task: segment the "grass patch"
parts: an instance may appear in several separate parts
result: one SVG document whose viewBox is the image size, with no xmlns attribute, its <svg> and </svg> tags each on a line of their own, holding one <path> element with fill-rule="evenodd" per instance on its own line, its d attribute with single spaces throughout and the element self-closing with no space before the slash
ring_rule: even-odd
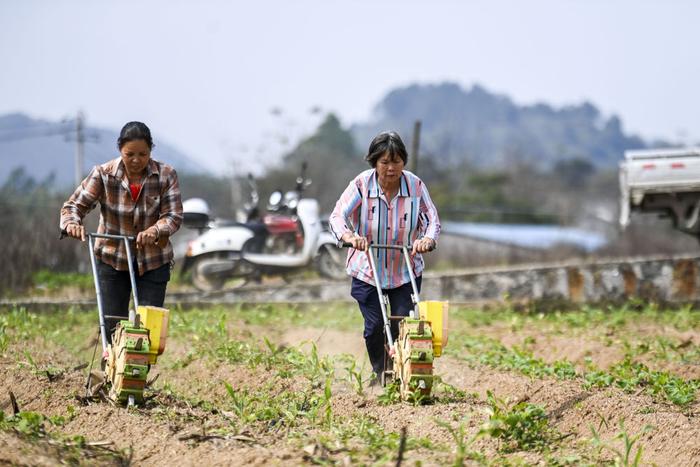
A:
<svg viewBox="0 0 700 467">
<path fill-rule="evenodd" d="M 98 324 L 97 312 L 83 312 L 70 307 L 66 310 L 54 313 L 31 313 L 22 308 L 14 308 L 6 313 L 0 313 L 0 354 L 4 354 L 11 344 L 33 340 L 32 353 L 36 350 L 39 341 L 50 342 L 59 342 L 68 355 L 75 357 L 90 358 L 92 349 L 85 345 L 91 335 L 97 336 Z"/>
<path fill-rule="evenodd" d="M 42 291 L 53 293 L 65 288 L 72 287 L 84 292 L 94 289 L 94 280 L 92 274 L 84 274 L 68 272 L 56 272 L 51 270 L 43 269 L 36 272 L 32 275 L 33 292 Z"/>
</svg>

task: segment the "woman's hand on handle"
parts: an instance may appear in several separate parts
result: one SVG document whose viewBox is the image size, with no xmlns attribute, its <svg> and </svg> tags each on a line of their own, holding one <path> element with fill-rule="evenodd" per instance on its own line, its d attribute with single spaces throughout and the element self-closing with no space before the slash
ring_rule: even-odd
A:
<svg viewBox="0 0 700 467">
<path fill-rule="evenodd" d="M 356 234 L 352 232 L 347 232 L 340 238 L 343 242 L 351 244 L 353 248 L 362 251 L 367 251 L 369 243 L 366 238 Z"/>
<path fill-rule="evenodd" d="M 86 239 L 85 226 L 75 223 L 66 226 L 65 231 L 68 236 L 74 238 L 78 239 L 84 242 Z"/>
<path fill-rule="evenodd" d="M 416 240 L 413 244 L 411 255 L 413 256 L 417 253 L 425 253 L 431 251 L 435 249 L 436 243 L 432 238 L 428 237 L 424 237 Z"/>
<path fill-rule="evenodd" d="M 158 234 L 157 230 L 152 227 L 143 231 L 138 233 L 136 240 L 137 248 L 142 248 L 148 245 L 154 245 L 158 239 Z"/>
</svg>

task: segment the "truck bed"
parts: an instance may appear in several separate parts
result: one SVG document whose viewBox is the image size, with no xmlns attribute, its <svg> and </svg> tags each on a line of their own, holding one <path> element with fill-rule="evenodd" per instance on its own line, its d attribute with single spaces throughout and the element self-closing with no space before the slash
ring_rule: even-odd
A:
<svg viewBox="0 0 700 467">
<path fill-rule="evenodd" d="M 636 210 L 666 213 L 674 217 L 674 222 L 682 224 L 683 218 L 689 218 L 695 226 L 698 216 L 692 212 L 696 206 L 700 210 L 700 148 L 685 148 L 679 149 L 634 150 L 625 152 L 625 159 L 620 165 L 621 212 L 620 223 L 623 227 L 628 225 L 631 211 Z"/>
</svg>

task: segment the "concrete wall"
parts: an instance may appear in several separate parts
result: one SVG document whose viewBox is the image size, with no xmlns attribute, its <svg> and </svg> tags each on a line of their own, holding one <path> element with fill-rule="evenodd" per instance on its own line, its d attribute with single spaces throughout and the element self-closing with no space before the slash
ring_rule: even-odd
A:
<svg viewBox="0 0 700 467">
<path fill-rule="evenodd" d="M 614 260 L 577 263 L 564 263 L 557 265 L 526 266 L 519 268 L 464 273 L 452 275 L 440 275 L 426 282 L 425 296 L 436 296 L 459 302 L 497 301 L 507 298 L 518 302 L 541 301 L 568 301 L 576 303 L 611 301 L 622 301 L 632 298 L 660 302 L 693 302 L 700 298 L 700 284 L 698 277 L 699 257 L 680 257 L 676 258 L 651 258 L 620 262 Z"/>
<path fill-rule="evenodd" d="M 510 300 L 518 302 L 556 302 L 567 301 L 576 303 L 626 300 L 634 297 L 649 301 L 664 302 L 692 302 L 700 300 L 700 279 L 699 275 L 700 257 L 691 256 L 671 258 L 648 258 L 568 263 L 467 270 L 459 272 L 435 274 L 426 273 L 421 298 L 428 299 L 475 303 Z M 350 281 L 332 282 L 323 281 L 292 284 L 276 288 L 254 287 L 206 296 L 169 296 L 171 301 L 222 302 L 247 302 L 270 301 L 300 302 L 351 301 L 349 294 Z"/>
<path fill-rule="evenodd" d="M 436 274 L 425 273 L 421 298 L 425 300 L 449 300 L 453 302 L 480 304 L 509 300 L 515 302 L 550 302 L 555 303 L 614 302 L 637 298 L 647 301 L 684 303 L 700 301 L 700 256 L 680 256 L 672 258 L 648 258 L 532 265 L 516 267 L 484 268 Z M 166 306 L 232 303 L 273 302 L 306 302 L 351 301 L 349 280 L 335 282 L 317 281 L 300 282 L 273 287 L 267 286 L 246 287 L 242 289 L 211 294 L 171 293 L 166 297 Z M 19 301 L 0 301 L 0 307 L 15 306 L 39 307 L 64 306 L 71 304 L 95 307 L 94 298 L 75 301 L 27 300 Z"/>
</svg>

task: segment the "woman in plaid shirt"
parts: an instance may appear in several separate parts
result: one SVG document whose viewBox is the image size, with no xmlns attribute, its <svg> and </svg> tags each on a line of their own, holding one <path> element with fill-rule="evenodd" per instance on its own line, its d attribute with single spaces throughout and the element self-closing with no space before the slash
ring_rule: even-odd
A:
<svg viewBox="0 0 700 467">
<path fill-rule="evenodd" d="M 171 166 L 151 159 L 153 142 L 149 128 L 141 122 L 129 122 L 122 129 L 117 143 L 120 153 L 120 157 L 95 167 L 61 208 L 60 227 L 68 236 L 85 241 L 86 235 L 82 220 L 99 202 L 101 212 L 98 232 L 102 233 L 135 237 L 137 249 L 134 261 L 137 291 L 140 305 L 162 306 L 173 259 L 173 250 L 169 239 L 180 227 L 182 220 L 182 206 L 177 174 Z M 131 290 L 125 246 L 122 241 L 98 238 L 94 244 L 105 315 L 127 317 Z M 109 341 L 118 319 L 106 319 Z"/>
<path fill-rule="evenodd" d="M 404 168 L 408 157 L 405 145 L 396 132 L 382 132 L 371 141 L 366 160 L 372 168 L 361 173 L 349 184 L 337 202 L 329 221 L 331 229 L 338 240 L 352 244 L 353 248 L 348 250 L 347 271 L 352 278 L 351 296 L 357 300 L 364 319 L 364 336 L 370 361 L 377 377 L 383 370 L 385 354 L 382 317 L 377 291 L 373 282 L 378 279 L 389 298 L 392 316 L 408 316 L 412 307 L 410 278 L 407 267 L 413 268 L 419 290 L 424 263 L 421 254 L 431 250 L 435 247 L 440 231 L 440 224 L 437 211 L 422 180 Z M 376 250 L 375 262 L 379 278 L 373 277 L 366 251 L 369 243 L 411 245 L 411 265 L 405 265 L 401 252 L 397 250 Z M 391 328 L 395 339 L 398 332 L 398 327 L 394 321 Z"/>
</svg>

